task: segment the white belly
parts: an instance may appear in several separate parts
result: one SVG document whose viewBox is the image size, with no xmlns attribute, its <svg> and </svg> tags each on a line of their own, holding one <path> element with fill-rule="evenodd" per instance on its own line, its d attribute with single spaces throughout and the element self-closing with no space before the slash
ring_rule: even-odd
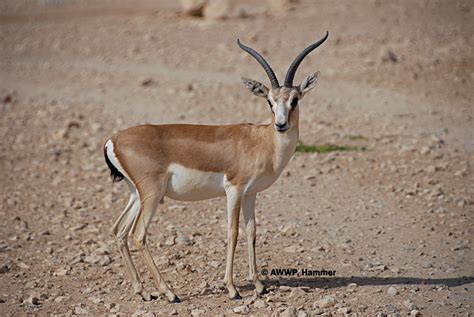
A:
<svg viewBox="0 0 474 317">
<path fill-rule="evenodd" d="M 165 196 L 166 196 L 172 199 L 184 201 L 195 201 L 208 199 L 225 195 L 224 184 L 224 173 L 205 172 L 193 169 L 187 168 L 177 164 L 171 164 L 168 169 L 169 177 Z"/>
</svg>

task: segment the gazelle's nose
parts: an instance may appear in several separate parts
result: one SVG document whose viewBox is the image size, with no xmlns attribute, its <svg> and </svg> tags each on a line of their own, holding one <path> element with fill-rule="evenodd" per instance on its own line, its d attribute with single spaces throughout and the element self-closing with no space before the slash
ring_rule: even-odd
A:
<svg viewBox="0 0 474 317">
<path fill-rule="evenodd" d="M 275 124 L 277 128 L 284 128 L 285 127 L 287 123 L 285 122 L 281 123 L 277 122 Z"/>
</svg>

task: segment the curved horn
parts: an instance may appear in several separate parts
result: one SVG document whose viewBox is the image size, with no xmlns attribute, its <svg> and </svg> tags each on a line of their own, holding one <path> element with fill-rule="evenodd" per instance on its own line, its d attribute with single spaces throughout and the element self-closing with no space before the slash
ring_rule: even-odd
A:
<svg viewBox="0 0 474 317">
<path fill-rule="evenodd" d="M 264 69 L 271 82 L 272 88 L 279 88 L 280 86 L 278 82 L 278 80 L 275 74 L 272 69 L 266 61 L 258 52 L 253 49 L 249 47 L 244 45 L 237 38 L 237 42 L 239 46 L 239 47 L 245 51 L 257 60 Z"/>
<path fill-rule="evenodd" d="M 290 66 L 287 72 L 285 79 L 284 86 L 287 87 L 292 87 L 293 85 L 293 81 L 296 71 L 300 64 L 307 55 L 312 51 L 319 46 L 327 39 L 329 34 L 328 30 L 323 38 L 304 49 L 295 59 Z"/>
</svg>

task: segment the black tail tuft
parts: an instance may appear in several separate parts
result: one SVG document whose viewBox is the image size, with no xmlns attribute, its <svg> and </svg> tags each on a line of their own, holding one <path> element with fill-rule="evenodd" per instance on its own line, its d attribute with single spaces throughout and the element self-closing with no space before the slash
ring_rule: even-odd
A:
<svg viewBox="0 0 474 317">
<path fill-rule="evenodd" d="M 104 148 L 104 153 L 105 161 L 107 164 L 110 170 L 110 174 L 113 182 L 119 182 L 124 179 L 124 175 L 112 164 L 107 155 L 107 151 L 105 147 Z"/>
</svg>

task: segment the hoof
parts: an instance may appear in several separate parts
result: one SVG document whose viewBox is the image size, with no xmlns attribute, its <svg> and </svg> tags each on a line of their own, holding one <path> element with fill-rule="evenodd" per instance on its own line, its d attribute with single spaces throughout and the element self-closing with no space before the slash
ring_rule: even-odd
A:
<svg viewBox="0 0 474 317">
<path fill-rule="evenodd" d="M 144 290 L 142 290 L 135 293 L 135 294 L 139 296 L 144 301 L 150 301 L 152 299 L 152 295 L 148 292 Z"/>
<path fill-rule="evenodd" d="M 181 303 L 181 301 L 179 297 L 177 296 L 175 296 L 174 299 L 173 299 L 168 302 L 173 303 Z"/>
<path fill-rule="evenodd" d="M 262 287 L 264 288 L 259 291 L 257 289 L 257 294 L 260 295 L 264 295 L 269 293 L 270 292 L 266 289 L 268 288 Z"/>
</svg>

